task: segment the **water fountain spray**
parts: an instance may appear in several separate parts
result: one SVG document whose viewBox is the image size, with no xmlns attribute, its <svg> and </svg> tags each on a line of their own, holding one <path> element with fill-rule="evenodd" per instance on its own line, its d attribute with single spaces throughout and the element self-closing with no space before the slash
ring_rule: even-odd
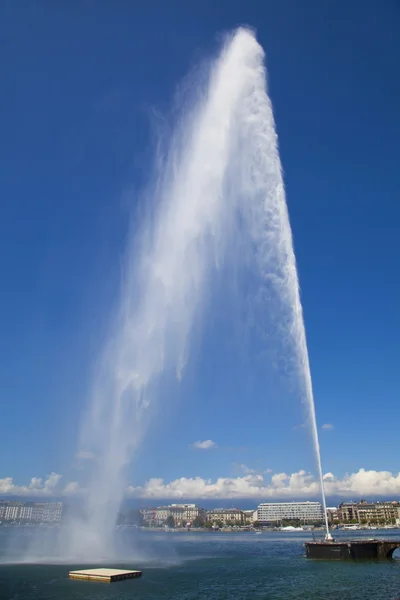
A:
<svg viewBox="0 0 400 600">
<path fill-rule="evenodd" d="M 207 310 L 207 295 L 218 268 L 234 256 L 243 272 L 247 270 L 258 279 L 264 311 L 272 313 L 291 365 L 296 387 L 308 410 L 317 462 L 327 536 L 329 531 L 311 376 L 297 271 L 272 108 L 267 91 L 264 52 L 250 29 L 239 28 L 226 38 L 219 56 L 210 66 L 207 80 L 194 85 L 194 92 L 181 108 L 181 116 L 165 149 L 161 151 L 145 198 L 153 209 L 135 221 L 127 251 L 120 302 L 95 377 L 88 414 L 81 436 L 81 448 L 96 455 L 95 466 L 87 497 L 87 522 L 78 525 L 71 538 L 70 555 L 103 556 L 112 552 L 112 531 L 126 484 L 126 470 L 150 420 L 152 408 L 164 395 L 157 392 L 157 382 L 173 370 L 179 379 L 190 357 L 192 329 L 200 314 Z M 234 252 L 240 239 L 242 252 Z"/>
</svg>

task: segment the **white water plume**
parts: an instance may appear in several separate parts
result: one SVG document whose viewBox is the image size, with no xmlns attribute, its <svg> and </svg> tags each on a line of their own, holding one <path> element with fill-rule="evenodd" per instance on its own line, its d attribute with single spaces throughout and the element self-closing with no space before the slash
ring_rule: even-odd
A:
<svg viewBox="0 0 400 600">
<path fill-rule="evenodd" d="M 96 464 L 87 497 L 87 521 L 73 530 L 71 552 L 88 556 L 105 556 L 111 552 L 112 530 L 126 483 L 125 470 L 145 431 L 151 409 L 159 400 L 158 380 L 174 371 L 179 379 L 190 354 L 190 341 L 195 322 L 206 308 L 211 278 L 220 265 L 233 260 L 256 281 L 260 292 L 256 301 L 263 311 L 272 311 L 277 328 L 290 357 L 290 366 L 301 394 L 309 410 L 320 481 L 323 490 L 322 473 L 310 370 L 298 280 L 271 103 L 267 93 L 263 50 L 250 30 L 241 27 L 227 39 L 217 60 L 211 65 L 208 83 L 191 104 L 183 107 L 182 116 L 154 176 L 155 184 L 147 190 L 146 197 L 153 208 L 133 229 L 127 255 L 119 311 L 113 323 L 112 333 L 99 363 L 87 420 L 82 435 L 82 449 L 96 455 Z"/>
</svg>

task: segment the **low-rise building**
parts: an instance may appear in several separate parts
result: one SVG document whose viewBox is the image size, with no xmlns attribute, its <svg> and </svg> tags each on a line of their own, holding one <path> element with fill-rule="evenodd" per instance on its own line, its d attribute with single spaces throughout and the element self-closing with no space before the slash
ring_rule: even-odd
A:
<svg viewBox="0 0 400 600">
<path fill-rule="evenodd" d="M 396 501 L 391 502 L 378 502 L 373 504 L 365 503 L 360 503 L 358 510 L 358 521 L 361 523 L 378 523 L 383 524 L 396 523 L 396 519 L 400 517 L 400 503 Z"/>
<path fill-rule="evenodd" d="M 205 519 L 205 511 L 197 506 L 196 504 L 171 504 L 171 505 L 155 507 L 156 508 L 142 509 L 141 513 L 144 521 L 150 525 L 158 527 L 164 525 L 169 517 L 173 517 L 175 526 L 179 527 L 180 526 L 191 525 L 198 518 Z"/>
<path fill-rule="evenodd" d="M 140 511 L 144 523 L 151 526 L 155 526 L 156 524 L 156 508 L 141 508 Z"/>
<path fill-rule="evenodd" d="M 353 502 L 345 502 L 340 504 L 337 511 L 338 519 L 340 523 L 348 523 L 354 521 L 358 521 L 357 503 Z"/>
<path fill-rule="evenodd" d="M 199 517 L 204 519 L 205 515 L 205 511 L 197 506 L 196 504 L 171 504 L 169 508 L 170 508 L 170 513 L 173 517 L 175 522 L 175 526 L 181 526 L 186 524 L 188 525 L 192 524 L 195 519 Z"/>
<path fill-rule="evenodd" d="M 171 515 L 170 508 L 167 506 L 161 506 L 149 509 L 145 509 L 140 512 L 142 512 L 143 520 L 151 526 L 156 527 L 162 526 L 166 522 L 167 518 Z"/>
<path fill-rule="evenodd" d="M 328 522 L 331 525 L 338 522 L 338 511 L 337 507 L 329 507 L 326 509 Z"/>
<path fill-rule="evenodd" d="M 221 522 L 225 525 L 243 525 L 245 520 L 243 511 L 237 508 L 225 509 L 215 509 L 207 511 L 206 516 L 207 521 L 214 523 Z"/>
<path fill-rule="evenodd" d="M 250 509 L 248 510 L 243 510 L 243 515 L 244 523 L 252 524 L 254 520 L 254 513 L 255 513 L 254 509 Z"/>
<path fill-rule="evenodd" d="M 388 502 L 368 502 L 364 500 L 357 503 L 355 502 L 345 502 L 338 506 L 338 520 L 342 523 L 347 523 L 356 522 L 362 524 L 395 524 L 396 520 L 400 518 L 400 502 L 396 501 Z"/>
</svg>

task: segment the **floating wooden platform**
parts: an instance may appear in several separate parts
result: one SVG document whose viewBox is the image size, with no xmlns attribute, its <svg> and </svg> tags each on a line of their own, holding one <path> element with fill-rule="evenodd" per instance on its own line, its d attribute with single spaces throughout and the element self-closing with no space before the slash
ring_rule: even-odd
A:
<svg viewBox="0 0 400 600">
<path fill-rule="evenodd" d="M 69 578 L 74 579 L 87 580 L 102 581 L 108 583 L 119 581 L 127 579 L 137 578 L 142 575 L 142 571 L 134 570 L 124 570 L 108 568 L 95 568 L 93 569 L 89 569 L 73 571 L 69 571 Z"/>
</svg>

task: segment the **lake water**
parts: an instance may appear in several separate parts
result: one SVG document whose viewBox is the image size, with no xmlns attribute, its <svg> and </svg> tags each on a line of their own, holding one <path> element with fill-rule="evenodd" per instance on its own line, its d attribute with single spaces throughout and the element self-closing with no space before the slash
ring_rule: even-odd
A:
<svg viewBox="0 0 400 600">
<path fill-rule="evenodd" d="M 136 529 L 117 532 L 124 544 L 126 558 L 111 567 L 143 569 L 143 578 L 110 584 L 69 580 L 68 571 L 74 568 L 87 568 L 100 565 L 86 564 L 48 564 L 53 559 L 47 558 L 45 563 L 4 563 L 12 555 L 16 561 L 18 552 L 36 532 L 22 528 L 0 528 L 0 554 L 3 561 L 0 565 L 0 600 L 122 600 L 126 599 L 145 600 L 289 600 L 293 599 L 316 600 L 392 600 L 400 596 L 400 560 L 355 563 L 306 560 L 303 543 L 312 538 L 308 533 L 237 533 L 141 532 Z M 400 539 L 400 531 L 372 531 L 363 533 L 341 534 L 353 538 L 361 535 Z"/>
</svg>

